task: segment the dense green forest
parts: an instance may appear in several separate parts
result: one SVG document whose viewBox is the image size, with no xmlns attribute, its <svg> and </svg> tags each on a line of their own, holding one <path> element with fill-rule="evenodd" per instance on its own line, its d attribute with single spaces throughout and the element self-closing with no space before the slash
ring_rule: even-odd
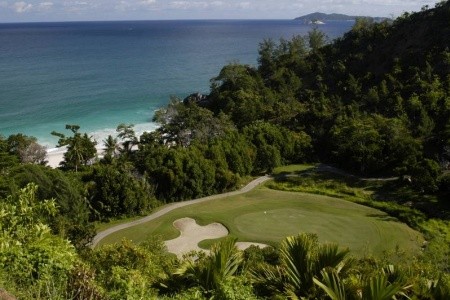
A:
<svg viewBox="0 0 450 300">
<path fill-rule="evenodd" d="M 257 67 L 235 63 L 224 66 L 212 81 L 209 95 L 193 94 L 183 100 L 175 98 L 155 113 L 154 120 L 160 125 L 156 131 L 136 136 L 132 125 L 119 124 L 116 136 L 110 136 L 104 141 L 94 141 L 76 125 L 66 125 L 67 133 L 51 132 L 59 138 L 58 146 L 68 147 L 59 169 L 46 167 L 45 150 L 35 138 L 20 134 L 0 138 L 0 299 L 5 299 L 9 293 L 23 299 L 308 299 L 450 299 L 450 1 L 444 1 L 416 13 L 405 13 L 394 21 L 374 22 L 368 19 L 357 19 L 351 31 L 331 43 L 321 31 L 314 29 L 306 36 L 296 36 L 289 40 L 265 40 L 260 43 Z M 320 244 L 316 235 L 306 234 L 286 238 L 277 248 L 236 250 L 232 238 L 214 246 L 210 256 L 198 255 L 179 260 L 167 253 L 162 242 L 156 238 L 138 246 L 129 241 L 93 249 L 87 247 L 95 234 L 95 223 L 146 214 L 163 204 L 234 190 L 248 177 L 269 173 L 277 166 L 304 162 L 329 164 L 356 175 L 366 177 L 399 177 L 388 185 L 385 192 L 363 203 L 384 210 L 425 235 L 428 243 L 419 257 L 403 257 L 400 253 L 382 258 L 367 257 L 356 259 L 336 245 Z M 96 158 L 96 144 L 104 144 L 105 154 L 100 158 Z"/>
</svg>

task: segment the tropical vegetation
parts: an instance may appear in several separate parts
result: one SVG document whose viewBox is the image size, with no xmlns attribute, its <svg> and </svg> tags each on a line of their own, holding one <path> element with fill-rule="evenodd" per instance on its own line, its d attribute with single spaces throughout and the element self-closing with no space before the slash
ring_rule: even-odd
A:
<svg viewBox="0 0 450 300">
<path fill-rule="evenodd" d="M 116 135 L 106 138 L 104 157 L 96 157 L 97 142 L 77 125 L 66 125 L 69 135 L 53 131 L 58 140 L 58 146 L 67 148 L 59 169 L 46 167 L 45 150 L 34 137 L 18 134 L 0 138 L 0 296 L 27 299 L 282 299 L 450 299 L 449 257 L 450 253 L 449 195 L 450 177 L 450 1 L 443 1 L 416 13 L 406 13 L 392 21 L 375 22 L 369 19 L 358 19 L 348 33 L 330 43 L 320 30 L 313 29 L 307 36 L 278 41 L 268 40 L 260 42 L 258 66 L 233 63 L 225 66 L 212 81 L 209 95 L 194 94 L 184 99 L 173 99 L 156 113 L 154 119 L 160 126 L 154 131 L 137 137 L 131 124 L 119 124 Z M 302 232 L 286 238 L 275 247 L 237 251 L 232 240 L 224 240 L 212 248 L 209 257 L 195 252 L 180 260 L 167 253 L 161 241 L 156 238 L 137 244 L 127 241 L 94 249 L 87 247 L 95 232 L 93 223 L 146 214 L 159 205 L 234 190 L 248 177 L 273 172 L 279 166 L 306 162 L 325 163 L 341 169 L 350 174 L 347 179 L 311 177 L 296 174 L 274 182 L 272 188 L 331 194 L 383 210 L 422 232 L 428 241 L 422 255 L 404 257 L 400 250 L 381 258 L 368 257 L 352 258 L 337 245 L 320 244 L 314 235 Z M 395 177 L 368 195 L 362 191 L 354 177 Z"/>
</svg>

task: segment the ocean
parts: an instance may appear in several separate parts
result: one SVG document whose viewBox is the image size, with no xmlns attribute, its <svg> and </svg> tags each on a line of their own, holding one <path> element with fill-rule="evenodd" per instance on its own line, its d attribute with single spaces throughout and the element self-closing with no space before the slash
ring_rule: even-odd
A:
<svg viewBox="0 0 450 300">
<path fill-rule="evenodd" d="M 135 124 L 135 129 L 138 133 L 156 128 L 151 120 L 155 110 L 167 104 L 171 96 L 182 98 L 194 92 L 208 93 L 210 79 L 217 75 L 226 63 L 237 62 L 256 66 L 259 43 L 268 38 L 276 40 L 283 38 L 288 39 L 295 35 L 305 35 L 312 29 L 311 25 L 291 20 L 191 20 L 187 21 L 133 21 L 0 24 L 0 134 L 4 136 L 20 133 L 37 137 L 39 142 L 51 148 L 55 146 L 57 140 L 49 133 L 55 131 L 66 133 L 65 124 L 76 124 L 81 126 L 80 132 L 88 132 L 100 143 L 109 134 L 115 134 L 115 129 L 119 123 Z M 354 22 L 330 22 L 319 27 L 331 40 L 341 36 L 350 29 Z"/>
</svg>

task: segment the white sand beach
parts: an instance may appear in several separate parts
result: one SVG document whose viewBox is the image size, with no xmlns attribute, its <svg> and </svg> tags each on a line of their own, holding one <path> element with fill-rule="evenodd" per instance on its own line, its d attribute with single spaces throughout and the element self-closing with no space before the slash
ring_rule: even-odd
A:
<svg viewBox="0 0 450 300">
<path fill-rule="evenodd" d="M 61 148 L 56 148 L 48 149 L 47 152 L 47 161 L 49 162 L 46 164 L 52 168 L 58 168 L 60 163 L 64 160 L 64 154 L 68 148 L 64 147 L 59 147 Z M 97 148 L 97 158 L 99 159 L 103 157 L 104 148 L 97 145 L 96 150 Z"/>
<path fill-rule="evenodd" d="M 48 166 L 52 167 L 50 168 L 55 168 L 59 167 L 60 162 L 62 162 L 64 158 L 64 154 L 66 151 L 66 147 L 62 147 L 60 148 L 56 148 L 48 149 L 47 152 L 47 156 Z"/>
</svg>

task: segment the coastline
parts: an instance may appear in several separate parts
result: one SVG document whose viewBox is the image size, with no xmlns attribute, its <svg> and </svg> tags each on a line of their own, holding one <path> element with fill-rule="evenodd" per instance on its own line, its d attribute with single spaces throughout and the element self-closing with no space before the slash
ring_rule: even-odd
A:
<svg viewBox="0 0 450 300">
<path fill-rule="evenodd" d="M 62 162 L 64 158 L 64 153 L 66 152 L 67 148 L 65 147 L 61 147 L 59 148 L 55 148 L 47 149 L 47 154 L 46 158 L 48 162 L 47 161 L 47 165 L 51 167 L 51 168 L 55 168 L 59 167 L 60 162 Z"/>
<path fill-rule="evenodd" d="M 47 166 L 51 167 L 52 168 L 58 168 L 60 163 L 64 160 L 64 155 L 67 149 L 67 147 L 61 147 L 59 148 L 52 148 L 47 150 L 47 157 L 46 155 L 47 162 Z M 96 148 L 97 152 L 96 155 L 96 159 L 99 159 L 103 157 L 104 148 L 101 146 L 97 145 Z"/>
<path fill-rule="evenodd" d="M 97 143 L 96 147 L 97 151 L 97 157 L 100 158 L 103 156 L 104 146 L 104 140 L 110 135 L 116 138 L 117 132 L 115 128 L 106 128 L 102 129 L 88 133 Z M 65 147 L 53 147 L 47 149 L 47 165 L 53 168 L 57 168 L 64 158 L 64 154 L 68 148 Z M 135 134 L 138 138 L 145 132 L 152 132 L 158 128 L 157 124 L 150 122 L 148 123 L 141 123 L 134 125 Z"/>
</svg>

